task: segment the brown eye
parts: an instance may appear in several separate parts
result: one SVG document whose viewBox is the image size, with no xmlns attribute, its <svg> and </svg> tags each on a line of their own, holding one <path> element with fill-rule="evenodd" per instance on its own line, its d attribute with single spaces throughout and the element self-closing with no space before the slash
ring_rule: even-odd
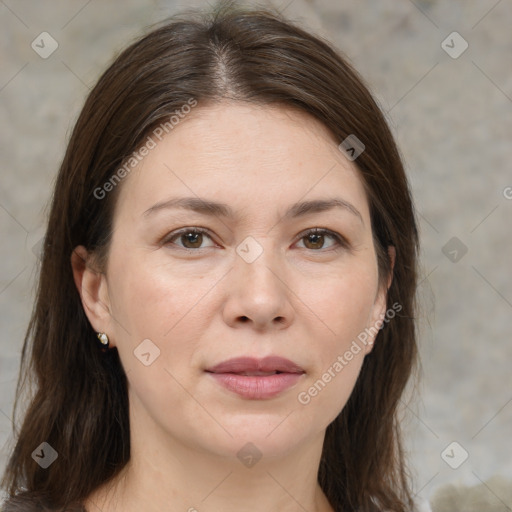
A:
<svg viewBox="0 0 512 512">
<path fill-rule="evenodd" d="M 171 243 L 181 248 L 188 250 L 200 249 L 210 247 L 213 245 L 202 247 L 203 242 L 205 241 L 205 237 L 211 239 L 206 230 L 199 228 L 186 228 L 174 233 L 163 243 L 167 244 Z M 181 244 L 177 244 L 173 241 L 178 240 L 182 243 Z"/>
<path fill-rule="evenodd" d="M 342 237 L 336 233 L 330 231 L 325 229 L 317 229 L 309 230 L 309 231 L 302 235 L 301 240 L 305 240 L 304 244 L 307 250 L 308 249 L 317 251 L 321 249 L 325 249 L 324 245 L 327 237 L 332 239 L 336 242 L 330 245 L 328 249 L 332 247 L 341 246 L 345 247 L 347 245 Z"/>
<path fill-rule="evenodd" d="M 190 232 L 180 235 L 180 240 L 184 242 L 184 246 L 187 248 L 200 248 L 200 247 L 202 243 L 203 234 L 201 233 L 193 232 Z"/>
<path fill-rule="evenodd" d="M 309 249 L 321 249 L 324 243 L 324 235 L 319 234 L 315 233 L 312 233 L 304 237 L 305 242 L 306 240 L 305 246 Z"/>
<path fill-rule="evenodd" d="M 349 245 L 342 236 L 336 233 L 326 229 L 315 228 L 304 233 L 299 239 L 304 241 L 305 248 L 311 250 L 319 252 L 323 250 L 335 249 L 341 247 L 346 247 Z M 212 240 L 206 229 L 200 228 L 185 228 L 171 234 L 164 242 L 164 244 L 171 244 L 183 249 L 191 251 L 210 247 L 214 245 L 204 246 L 205 238 Z M 325 245 L 327 238 L 335 241 L 326 248 Z M 176 243 L 177 239 L 180 243 Z"/>
</svg>

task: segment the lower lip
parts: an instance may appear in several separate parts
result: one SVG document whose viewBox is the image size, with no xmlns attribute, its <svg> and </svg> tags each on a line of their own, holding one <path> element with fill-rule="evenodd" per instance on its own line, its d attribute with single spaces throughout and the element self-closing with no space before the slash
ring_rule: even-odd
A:
<svg viewBox="0 0 512 512">
<path fill-rule="evenodd" d="M 264 399 L 271 398 L 275 396 L 296 384 L 304 374 L 290 373 L 283 373 L 265 376 L 247 376 L 229 373 L 214 373 L 208 372 L 216 381 L 229 390 L 245 398 L 252 399 Z"/>
</svg>

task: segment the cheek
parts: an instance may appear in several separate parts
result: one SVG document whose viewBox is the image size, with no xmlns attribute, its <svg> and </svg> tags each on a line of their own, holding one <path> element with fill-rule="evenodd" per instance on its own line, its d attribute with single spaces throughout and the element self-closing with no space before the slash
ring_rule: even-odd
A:
<svg viewBox="0 0 512 512">
<path fill-rule="evenodd" d="M 317 334 L 322 333 L 323 346 L 327 349 L 323 352 L 331 356 L 335 352 L 346 349 L 356 337 L 368 327 L 374 308 L 378 284 L 378 278 L 376 268 L 369 262 L 365 265 L 355 265 L 351 268 L 346 267 L 342 271 L 321 280 L 321 284 L 315 288 L 309 287 L 304 289 L 301 295 L 318 320 Z"/>
<path fill-rule="evenodd" d="M 298 392 L 297 402 L 312 411 L 316 411 L 323 419 L 323 426 L 327 426 L 340 412 L 348 400 L 358 377 L 365 355 L 370 347 L 368 343 L 371 313 L 373 309 L 377 285 L 377 273 L 370 264 L 352 271 L 347 271 L 339 278 L 326 280 L 323 286 L 318 288 L 315 293 L 302 295 L 309 298 L 306 303 L 316 315 L 316 325 L 312 330 L 313 334 L 312 339 L 317 340 L 312 348 L 317 355 L 318 365 L 305 384 Z"/>
<path fill-rule="evenodd" d="M 131 337 L 153 337 L 167 343 L 186 321 L 189 314 L 195 315 L 195 309 L 200 305 L 215 281 L 215 276 L 195 275 L 193 271 L 181 272 L 171 267 L 172 263 L 163 263 L 157 258 L 146 257 L 138 260 L 127 258 L 113 275 L 113 287 L 115 291 L 112 301 L 120 322 L 125 326 Z M 121 332 L 123 339 L 127 332 Z M 193 322 L 188 328 L 194 328 Z"/>
<path fill-rule="evenodd" d="M 308 381 L 297 393 L 297 399 L 301 420 L 311 419 L 317 431 L 324 429 L 339 415 L 349 399 L 358 377 L 363 360 L 362 350 L 358 355 L 354 355 L 350 361 L 344 360 L 341 354 L 340 361 L 336 358 L 326 367 L 316 375 L 311 377 Z"/>
<path fill-rule="evenodd" d="M 111 273 L 116 292 L 112 300 L 116 315 L 115 330 L 117 337 L 119 354 L 128 379 L 131 409 L 138 411 L 139 419 L 135 424 L 146 421 L 140 410 L 147 410 L 152 418 L 164 428 L 173 425 L 173 431 L 183 429 L 182 436 L 186 434 L 186 426 L 198 421 L 204 413 L 187 392 L 191 369 L 190 363 L 197 349 L 197 342 L 206 329 L 200 320 L 205 317 L 206 301 L 201 301 L 212 286 L 211 279 L 194 278 L 184 273 L 171 272 L 164 265 L 154 265 L 149 257 L 144 262 L 125 259 L 124 268 L 118 267 L 117 271 Z M 174 413 L 179 410 L 179 417 Z"/>
<path fill-rule="evenodd" d="M 319 363 L 310 374 L 308 379 L 301 388 L 297 390 L 297 401 L 300 407 L 304 407 L 305 414 L 317 418 L 316 423 L 320 420 L 319 428 L 324 428 L 335 419 L 348 401 L 356 382 L 367 351 L 367 345 L 360 340 L 367 324 L 368 312 L 368 304 L 364 303 L 357 308 L 354 302 L 347 304 L 338 301 L 330 322 L 335 333 L 330 333 L 322 337 L 316 336 L 318 342 L 315 346 L 316 358 Z"/>
<path fill-rule="evenodd" d="M 159 382 L 159 386 L 166 396 L 182 396 L 174 376 L 181 383 L 190 378 L 190 362 L 194 360 L 197 342 L 205 337 L 209 321 L 221 306 L 216 297 L 215 285 L 219 284 L 218 293 L 222 290 L 229 296 L 229 275 L 225 276 L 227 268 L 217 268 L 199 272 L 200 267 L 189 264 L 186 271 L 177 271 L 173 263 L 162 262 L 162 258 L 134 256 L 122 257 L 120 253 L 111 255 L 112 261 L 119 262 L 111 267 L 111 302 L 115 319 L 113 326 L 121 359 L 126 372 L 131 374 L 131 380 L 138 393 L 155 396 L 155 389 L 148 389 L 152 382 Z M 312 371 L 307 387 L 297 391 L 305 391 L 319 379 L 317 399 L 313 389 L 310 397 L 334 413 L 344 405 L 357 378 L 364 356 L 363 343 L 359 350 L 352 344 L 367 327 L 375 296 L 377 281 L 376 263 L 367 252 L 339 265 L 309 267 L 309 272 L 289 273 L 288 284 L 293 293 L 286 295 L 295 312 L 294 325 L 290 327 L 296 335 L 302 332 L 300 348 L 311 353 Z M 150 339 L 158 348 L 158 358 L 147 368 L 133 354 L 143 341 Z M 154 379 L 147 377 L 154 374 Z"/>
</svg>

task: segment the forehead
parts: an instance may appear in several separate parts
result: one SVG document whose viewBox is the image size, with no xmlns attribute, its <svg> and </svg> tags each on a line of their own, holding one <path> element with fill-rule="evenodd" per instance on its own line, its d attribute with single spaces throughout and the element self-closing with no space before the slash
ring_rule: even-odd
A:
<svg viewBox="0 0 512 512">
<path fill-rule="evenodd" d="M 184 196 L 208 197 L 231 205 L 235 211 L 266 209 L 271 205 L 295 203 L 301 199 L 307 200 L 341 195 L 357 205 L 363 216 L 368 214 L 365 192 L 359 173 L 353 162 L 349 162 L 338 149 L 338 142 L 330 131 L 319 121 L 307 113 L 278 106 L 262 106 L 236 102 L 196 107 L 159 140 L 154 136 L 154 146 L 123 181 L 117 210 L 129 205 L 132 212 L 142 213 L 154 204 L 169 197 Z"/>
</svg>

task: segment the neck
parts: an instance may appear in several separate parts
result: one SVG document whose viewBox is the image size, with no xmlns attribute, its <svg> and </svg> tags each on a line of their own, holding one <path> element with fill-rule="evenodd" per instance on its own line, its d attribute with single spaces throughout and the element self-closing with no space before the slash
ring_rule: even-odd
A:
<svg viewBox="0 0 512 512">
<path fill-rule="evenodd" d="M 148 438 L 148 433 L 135 430 L 131 432 L 131 458 L 129 462 L 111 483 L 94 492 L 85 503 L 88 512 L 134 512 L 142 510 L 146 512 L 160 512 L 164 510 L 181 510 L 185 512 L 231 512 L 245 510 L 256 512 L 334 512 L 317 481 L 319 462 L 325 431 L 286 455 L 278 458 L 263 457 L 253 465 L 243 463 L 236 457 L 221 456 L 201 451 L 195 447 L 176 442 L 167 435 L 165 440 L 154 437 L 150 447 L 144 440 Z"/>
<path fill-rule="evenodd" d="M 143 407 L 135 395 L 130 395 L 130 461 L 115 478 L 91 494 L 85 504 L 88 512 L 139 512 L 160 512 L 164 510 L 180 510 L 186 512 L 238 512 L 243 509 L 257 512 L 334 512 L 317 481 L 325 431 L 314 432 L 290 445 L 285 445 L 289 439 L 276 429 L 271 435 L 259 433 L 256 420 L 249 425 L 245 422 L 230 434 L 223 431 L 221 437 L 216 437 L 212 427 L 195 425 L 196 429 L 209 432 L 208 442 L 198 442 L 199 435 L 190 435 L 190 428 L 180 421 L 171 432 L 153 419 Z M 244 426 L 253 433 L 252 444 L 249 434 L 243 432 Z M 298 430 L 291 428 L 289 436 Z"/>
</svg>

